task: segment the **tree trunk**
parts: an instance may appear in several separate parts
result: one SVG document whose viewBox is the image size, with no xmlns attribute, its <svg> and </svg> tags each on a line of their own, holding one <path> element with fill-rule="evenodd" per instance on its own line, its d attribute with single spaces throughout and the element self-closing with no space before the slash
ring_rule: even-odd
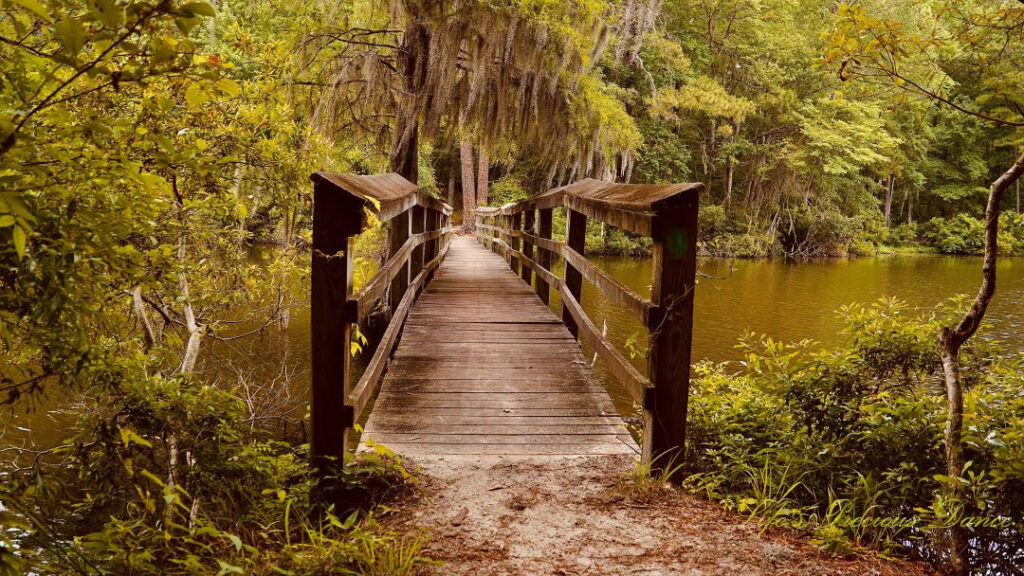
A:
<svg viewBox="0 0 1024 576">
<path fill-rule="evenodd" d="M 205 326 L 198 324 L 190 298 L 188 280 L 183 268 L 178 274 L 179 284 L 183 306 L 182 310 L 188 335 L 185 351 L 178 371 L 184 374 L 193 373 L 197 361 L 201 342 L 205 333 Z M 183 267 L 185 255 L 185 241 L 183 237 L 179 241 L 178 255 L 179 261 Z"/>
<path fill-rule="evenodd" d="M 429 46 L 430 37 L 425 26 L 413 23 L 408 26 L 404 33 L 401 55 L 401 67 L 405 87 L 395 124 L 390 157 L 391 171 L 399 174 L 414 184 L 418 184 L 418 119 L 420 107 L 419 94 L 426 81 Z"/>
<path fill-rule="evenodd" d="M 996 261 L 998 254 L 998 235 L 999 219 L 1004 192 L 1024 174 L 1024 154 L 1022 154 L 1011 168 L 991 184 L 985 215 L 985 247 L 981 286 L 969 310 L 955 327 L 943 327 L 939 336 L 940 350 L 947 395 L 947 418 L 944 431 L 946 450 L 947 476 L 959 479 L 963 472 L 962 426 L 963 422 L 963 389 L 960 373 L 959 353 L 962 346 L 978 329 L 996 289 Z M 956 576 L 966 576 L 969 572 L 968 538 L 964 528 L 954 524 L 950 531 L 950 562 L 952 573 Z M 956 501 L 966 497 L 962 485 L 956 482 L 949 487 L 948 499 Z"/>
<path fill-rule="evenodd" d="M 732 157 L 726 159 L 726 176 L 725 189 L 723 203 L 723 207 L 728 208 L 731 202 L 733 189 L 734 169 L 734 163 Z"/>
<path fill-rule="evenodd" d="M 887 228 L 889 227 L 891 222 L 891 215 L 892 203 L 894 192 L 894 185 L 895 179 L 894 175 L 890 175 L 886 191 L 884 207 L 884 216 Z"/>
<path fill-rule="evenodd" d="M 208 46 L 210 51 L 215 50 L 216 38 L 216 23 L 217 17 L 215 16 L 208 18 Z M 218 0 L 210 0 L 210 4 L 214 10 L 215 14 L 218 10 Z"/>
<path fill-rule="evenodd" d="M 485 206 L 489 203 L 488 196 L 489 174 L 489 164 L 488 153 L 482 145 L 479 150 L 479 155 L 478 174 L 476 182 L 477 205 Z"/>
<path fill-rule="evenodd" d="M 467 137 L 463 137 L 460 143 L 461 169 L 463 206 L 463 221 L 462 230 L 469 231 L 474 228 L 474 215 L 476 200 L 474 177 L 473 148 Z"/>
<path fill-rule="evenodd" d="M 144 336 L 145 351 L 149 351 L 156 343 L 156 333 L 148 316 L 146 313 L 142 296 L 141 286 L 136 286 L 132 293 L 134 312 L 143 330 Z"/>
</svg>

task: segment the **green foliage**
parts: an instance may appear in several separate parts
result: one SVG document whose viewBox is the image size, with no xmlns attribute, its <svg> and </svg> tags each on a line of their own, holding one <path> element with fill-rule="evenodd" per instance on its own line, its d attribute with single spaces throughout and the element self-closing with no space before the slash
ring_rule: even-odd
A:
<svg viewBox="0 0 1024 576">
<path fill-rule="evenodd" d="M 921 235 L 926 242 L 943 254 L 966 254 L 979 255 L 984 253 L 984 221 L 965 214 L 959 214 L 949 219 L 933 219 L 921 227 Z M 999 253 L 1003 255 L 1024 255 L 1024 217 L 1015 213 L 1003 213 L 1000 218 L 1000 230 L 998 238 Z"/>
<path fill-rule="evenodd" d="M 988 343 L 974 344 L 963 352 L 966 399 L 965 444 L 971 465 L 961 480 L 971 486 L 973 505 L 942 501 L 944 461 L 942 434 L 945 410 L 935 332 L 947 319 L 936 315 L 913 315 L 897 301 L 882 301 L 870 307 L 852 306 L 842 309 L 847 342 L 833 351 L 822 350 L 812 341 L 787 344 L 751 335 L 740 343 L 746 354 L 738 373 L 726 365 L 699 364 L 690 399 L 688 451 L 689 485 L 739 511 L 755 515 L 764 526 L 782 525 L 812 530 L 821 545 L 838 553 L 849 549 L 849 544 L 879 546 L 885 549 L 910 548 L 930 559 L 940 558 L 942 530 L 927 527 L 949 521 L 959 508 L 961 515 L 1018 518 L 1023 514 L 1020 426 L 1024 417 L 1024 405 L 1012 390 L 1021 385 L 1022 358 L 999 356 Z M 1018 527 L 1007 530 L 977 527 L 974 554 L 977 564 L 998 572 L 1015 562 L 1013 552 L 1024 540 Z M 849 522 L 857 518 L 918 517 L 916 526 L 877 526 Z M 982 543 L 999 544 L 1004 552 L 990 553 Z"/>
<path fill-rule="evenodd" d="M 55 561 L 58 571 L 84 565 L 108 573 L 154 574 L 229 573 L 270 573 L 275 570 L 297 570 L 302 573 L 406 573 L 426 560 L 420 555 L 423 535 L 398 536 L 378 530 L 370 517 L 357 525 L 357 511 L 340 523 L 332 511 L 319 510 L 312 498 L 316 482 L 306 463 L 306 446 L 295 447 L 254 434 L 246 421 L 245 406 L 235 393 L 181 379 L 145 378 L 137 374 L 138 379 L 122 384 L 116 397 L 94 398 L 95 408 L 86 413 L 79 425 L 80 434 L 55 450 L 62 460 L 60 468 L 38 467 L 6 478 L 4 503 L 13 503 L 15 515 L 26 529 L 16 560 L 43 574 Z M 415 480 L 390 454 L 369 454 L 350 461 L 337 481 L 355 501 L 372 506 L 376 499 Z M 119 407 L 112 416 L 104 413 L 111 405 Z"/>
<path fill-rule="evenodd" d="M 64 442 L 35 454 L 14 447 L 0 465 L 0 572 L 156 574 L 307 572 L 310 557 L 332 557 L 323 573 L 404 573 L 421 563 L 422 536 L 393 536 L 354 515 L 343 521 L 314 504 L 306 445 L 286 442 L 263 424 L 282 415 L 258 413 L 249 393 L 207 373 L 203 364 L 212 340 L 246 338 L 276 322 L 283 326 L 308 264 L 293 248 L 309 241 L 308 174 L 326 166 L 332 148 L 344 167 L 374 160 L 345 141 L 328 142 L 309 128 L 308 102 L 289 87 L 295 46 L 317 9 L 266 2 L 220 2 L 216 23 L 205 19 L 215 12 L 207 3 L 102 2 L 6 2 L 0 14 L 0 56 L 5 64 L 0 93 L 0 394 L 22 411 L 46 392 L 67 402 L 65 413 L 79 420 Z M 373 453 L 349 463 L 338 482 L 355 502 L 371 507 L 383 493 L 412 481 L 391 455 Z M 285 247 L 272 264 L 255 266 L 249 261 L 252 241 L 272 241 Z M 370 275 L 383 230 L 373 225 L 356 246 Z"/>
<path fill-rule="evenodd" d="M 514 203 L 526 199 L 529 195 L 519 178 L 513 174 L 508 174 L 489 184 L 489 205 L 494 206 L 502 206 L 508 203 Z"/>
</svg>

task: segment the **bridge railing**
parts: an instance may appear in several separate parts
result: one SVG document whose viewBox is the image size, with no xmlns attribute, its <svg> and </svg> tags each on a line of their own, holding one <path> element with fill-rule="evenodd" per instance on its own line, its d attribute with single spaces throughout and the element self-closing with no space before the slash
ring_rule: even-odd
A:
<svg viewBox="0 0 1024 576">
<path fill-rule="evenodd" d="M 479 207 L 476 211 L 476 230 L 481 242 L 503 256 L 527 284 L 532 284 L 541 300 L 548 304 L 552 286 L 561 295 L 563 321 L 575 338 L 585 340 L 602 359 L 607 368 L 643 410 L 643 457 L 649 461 L 652 455 L 665 454 L 681 460 L 684 446 L 693 320 L 693 291 L 695 283 L 698 198 L 703 184 L 642 185 L 609 183 L 587 179 L 546 192 L 536 197 L 500 207 Z M 585 258 L 586 223 L 590 218 L 653 239 L 651 299 L 644 298 Z M 581 291 L 584 278 L 632 315 L 648 330 L 650 346 L 647 353 L 648 377 L 640 373 L 599 330 L 581 307 Z M 566 207 L 567 225 L 564 243 L 552 239 L 553 209 Z M 564 279 L 551 272 L 552 256 L 560 256 L 565 262 Z"/>
<path fill-rule="evenodd" d="M 318 173 L 311 175 L 314 183 L 311 288 L 312 369 L 311 420 L 311 453 L 314 466 L 323 471 L 330 471 L 333 463 L 342 464 L 348 440 L 348 432 L 364 415 L 369 401 L 377 390 L 407 316 L 416 299 L 446 255 L 449 244 L 451 207 L 423 192 L 412 183 L 396 174 L 366 176 Z M 355 238 L 364 229 L 367 210 L 388 226 L 388 257 L 377 273 L 364 284 L 358 293 L 353 293 L 353 246 Z M 391 319 L 359 381 L 352 386 L 349 375 L 352 325 L 361 323 L 378 307 L 388 307 Z"/>
</svg>

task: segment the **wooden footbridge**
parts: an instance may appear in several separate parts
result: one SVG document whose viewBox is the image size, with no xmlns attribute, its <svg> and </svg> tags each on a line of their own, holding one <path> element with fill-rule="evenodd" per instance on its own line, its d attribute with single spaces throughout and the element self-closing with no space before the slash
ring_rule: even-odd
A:
<svg viewBox="0 0 1024 576">
<path fill-rule="evenodd" d="M 361 446 L 374 441 L 408 456 L 461 455 L 572 455 L 681 452 L 684 441 L 690 358 L 699 184 L 657 185 L 612 184 L 586 179 L 516 204 L 476 209 L 476 236 L 453 236 L 450 207 L 396 174 L 362 176 L 314 173 L 312 288 L 312 452 L 315 466 L 326 470 L 356 444 L 348 432 L 364 421 Z M 643 298 L 584 258 L 587 219 L 595 219 L 653 239 L 652 299 Z M 587 280 L 636 317 L 650 332 L 646 377 L 633 367 L 587 316 L 580 304 L 582 281 Z M 377 274 L 353 294 L 351 257 L 354 237 L 363 230 L 367 213 L 373 213 L 388 229 L 388 256 Z M 579 340 L 587 343 L 638 405 L 644 432 L 639 446 L 625 428 L 603 385 L 583 356 Z M 382 312 L 390 320 L 360 378 L 350 378 L 351 328 Z M 565 242 L 553 239 L 553 212 L 566 210 Z M 548 306 L 550 290 L 558 290 L 562 304 L 560 318 Z M 564 278 L 551 272 L 554 258 L 565 260 Z"/>
</svg>

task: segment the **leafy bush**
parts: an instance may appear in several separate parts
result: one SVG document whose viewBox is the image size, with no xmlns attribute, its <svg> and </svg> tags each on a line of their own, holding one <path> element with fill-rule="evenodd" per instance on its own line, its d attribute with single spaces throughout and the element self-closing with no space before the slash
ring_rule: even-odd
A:
<svg viewBox="0 0 1024 576">
<path fill-rule="evenodd" d="M 488 196 L 488 204 L 492 206 L 500 206 L 512 202 L 517 202 L 526 199 L 529 195 L 522 183 L 514 174 L 508 174 L 489 184 Z"/>
<path fill-rule="evenodd" d="M 889 229 L 886 239 L 887 243 L 891 246 L 900 247 L 909 246 L 915 244 L 918 238 L 919 228 L 916 223 L 903 223 Z"/>
<path fill-rule="evenodd" d="M 755 258 L 779 255 L 778 244 L 772 232 L 761 230 L 750 230 L 742 219 L 730 214 L 719 204 L 701 205 L 698 218 L 699 226 L 698 239 L 700 252 L 704 255 L 718 257 Z"/>
<path fill-rule="evenodd" d="M 945 254 L 962 254 L 979 255 L 984 252 L 984 235 L 985 225 L 983 220 L 962 213 L 948 219 L 934 218 L 923 226 L 920 233 L 927 243 Z M 1000 218 L 999 247 L 1000 255 L 1018 255 L 1024 253 L 1024 216 L 1014 213 L 1003 213 Z"/>
<path fill-rule="evenodd" d="M 585 249 L 587 253 L 640 257 L 650 255 L 653 249 L 653 241 L 649 237 L 637 235 L 622 229 L 591 220 L 588 223 Z"/>
<path fill-rule="evenodd" d="M 847 342 L 833 351 L 820 350 L 813 341 L 785 344 L 766 338 L 749 336 L 740 343 L 746 354 L 738 373 L 727 364 L 699 364 L 690 399 L 688 441 L 689 485 L 741 512 L 756 514 L 766 524 L 787 525 L 814 531 L 821 545 L 839 552 L 851 542 L 907 551 L 934 561 L 943 557 L 942 530 L 926 528 L 962 515 L 1018 519 L 1024 516 L 1024 401 L 1024 358 L 997 356 L 991 346 L 980 342 L 963 352 L 966 398 L 964 443 L 970 464 L 961 479 L 944 478 L 943 430 L 945 405 L 935 336 L 941 319 L 935 315 L 914 316 L 900 302 L 882 301 L 869 308 L 853 306 L 842 309 Z M 1024 546 L 1024 535 L 1017 519 L 1015 527 L 1004 529 L 976 527 L 972 544 L 973 564 L 980 573 L 1014 573 Z M 850 524 L 853 518 L 918 518 L 915 526 L 877 527 Z M 963 482 L 969 486 L 970 503 L 951 503 L 943 499 L 945 482 Z"/>
<path fill-rule="evenodd" d="M 423 536 L 401 537 L 383 532 L 368 518 L 362 522 L 355 511 L 343 522 L 336 517 L 342 510 L 324 509 L 313 498 L 318 483 L 308 466 L 307 447 L 266 439 L 247 422 L 244 404 L 235 393 L 182 378 L 145 377 L 125 371 L 116 392 L 89 400 L 79 425 L 81 434 L 54 450 L 55 463 L 46 458 L 26 468 L 11 470 L 0 485 L 3 503 L 11 508 L 2 520 L 21 528 L 17 555 L 0 555 L 0 574 L 11 567 L 45 574 L 69 571 L 134 574 L 269 573 L 279 570 L 326 574 L 358 570 L 362 573 L 404 573 L 426 561 L 419 552 Z M 382 495 L 413 480 L 385 448 L 351 459 L 331 486 L 339 486 L 346 501 L 370 509 Z M 323 569 L 306 569 L 314 563 Z"/>
</svg>

